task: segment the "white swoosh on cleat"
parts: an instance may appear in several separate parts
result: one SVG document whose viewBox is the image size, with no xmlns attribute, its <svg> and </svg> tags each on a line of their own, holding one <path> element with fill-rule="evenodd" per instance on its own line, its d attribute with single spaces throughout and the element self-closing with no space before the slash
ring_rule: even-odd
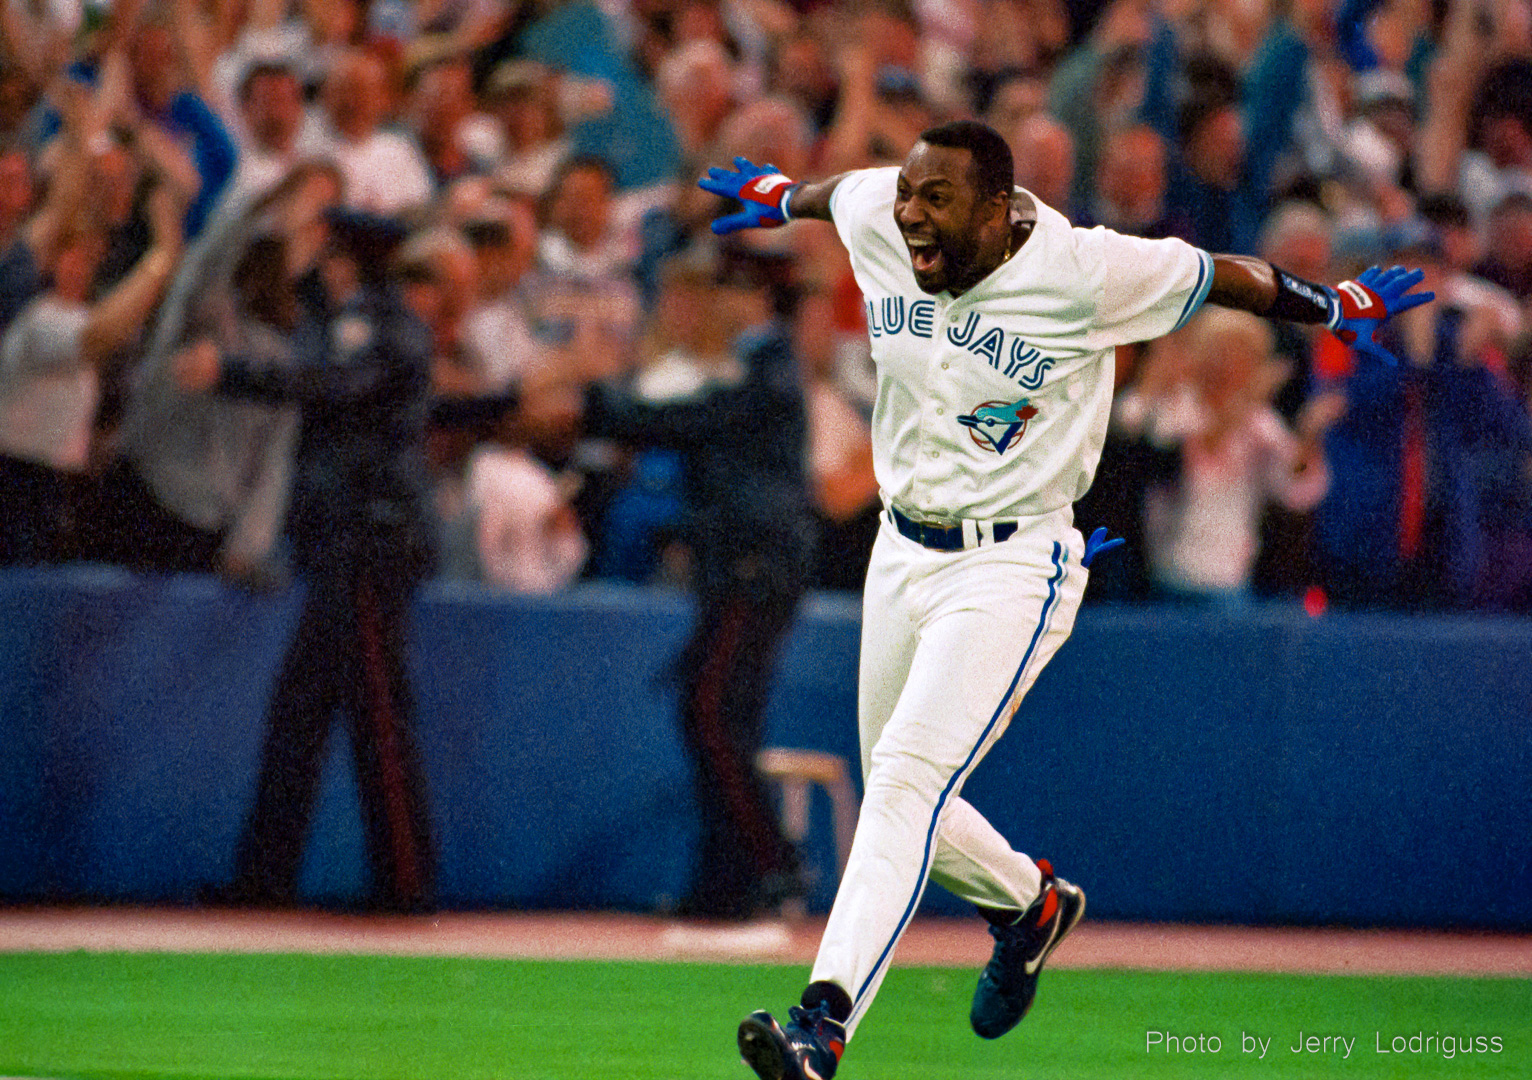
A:
<svg viewBox="0 0 1532 1080">
<path fill-rule="evenodd" d="M 1055 914 L 1055 925 L 1047 942 L 1039 953 L 1035 961 L 1029 961 L 1024 964 L 1024 970 L 1027 975 L 1033 975 L 1041 968 L 1059 935 L 1062 925 L 1061 912 Z"/>
<path fill-rule="evenodd" d="M 1035 974 L 1064 936 L 1078 924 L 1084 913 L 1084 897 L 1083 892 L 1076 895 L 1079 905 L 1074 917 L 1066 926 L 1064 922 L 1064 910 L 1062 902 L 1055 916 L 1055 927 L 1047 942 L 1035 961 L 1029 961 L 1024 966 L 1024 971 L 1029 976 Z"/>
</svg>

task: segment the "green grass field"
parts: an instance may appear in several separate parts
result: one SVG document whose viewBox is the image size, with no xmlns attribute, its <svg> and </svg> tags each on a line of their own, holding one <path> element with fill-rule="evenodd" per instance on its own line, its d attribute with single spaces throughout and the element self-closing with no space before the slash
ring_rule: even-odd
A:
<svg viewBox="0 0 1532 1080">
<path fill-rule="evenodd" d="M 343 956 L 338 955 L 0 954 L 0 1076 L 57 1077 L 354 1078 L 358 1080 L 630 1080 L 747 1080 L 733 1047 L 735 1024 L 752 1007 L 786 1008 L 806 979 L 803 968 Z M 1514 979 L 1311 977 L 1256 974 L 1192 974 L 1059 970 L 1046 973 L 1033 1014 L 1012 1034 L 991 1044 L 971 1035 L 966 1020 L 973 970 L 894 969 L 842 1065 L 840 1080 L 986 1080 L 992 1078 L 1348 1077 L 1532 1077 L 1532 981 Z M 1220 1052 L 1175 1052 L 1147 1045 L 1150 1030 L 1184 1036 L 1220 1039 Z M 1497 1038 L 1501 1051 L 1446 1055 L 1424 1035 Z M 1293 1053 L 1300 1033 L 1350 1037 L 1352 1052 Z M 1242 1033 L 1270 1040 L 1265 1060 L 1242 1052 Z M 1395 1035 L 1405 1037 L 1403 1053 L 1377 1053 L 1379 1037 L 1386 1050 Z"/>
</svg>

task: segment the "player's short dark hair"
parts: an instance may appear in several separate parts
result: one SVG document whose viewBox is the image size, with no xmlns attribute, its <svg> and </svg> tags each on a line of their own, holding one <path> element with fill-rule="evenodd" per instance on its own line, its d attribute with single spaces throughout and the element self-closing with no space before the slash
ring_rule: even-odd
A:
<svg viewBox="0 0 1532 1080">
<path fill-rule="evenodd" d="M 972 120 L 957 120 L 932 127 L 921 133 L 920 140 L 932 146 L 967 150 L 971 154 L 973 175 L 976 189 L 983 195 L 999 193 L 1009 196 L 1014 185 L 1014 163 L 1011 150 L 1001 135 L 988 125 Z"/>
</svg>

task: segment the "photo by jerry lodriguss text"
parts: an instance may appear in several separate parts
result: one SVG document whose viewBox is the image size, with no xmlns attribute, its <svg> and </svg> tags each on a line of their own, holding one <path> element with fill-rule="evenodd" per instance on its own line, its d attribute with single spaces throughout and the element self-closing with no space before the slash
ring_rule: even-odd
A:
<svg viewBox="0 0 1532 1080">
<path fill-rule="evenodd" d="M 1364 1035 L 1299 1030 L 1294 1036 L 1268 1035 L 1241 1031 L 1237 1037 L 1205 1032 L 1184 1033 L 1151 1029 L 1145 1034 L 1145 1052 L 1149 1054 L 1182 1055 L 1215 1055 L 1238 1048 L 1239 1052 L 1263 1060 L 1289 1054 L 1345 1060 L 1364 1053 L 1450 1059 L 1467 1054 L 1501 1054 L 1505 1050 L 1504 1039 L 1498 1034 L 1460 1033 L 1420 1030 L 1398 1033 L 1375 1030 Z"/>
</svg>

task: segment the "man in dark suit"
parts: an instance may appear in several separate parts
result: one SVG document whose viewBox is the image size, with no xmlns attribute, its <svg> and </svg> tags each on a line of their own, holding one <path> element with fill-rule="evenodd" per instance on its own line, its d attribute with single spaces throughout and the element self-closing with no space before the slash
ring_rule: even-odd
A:
<svg viewBox="0 0 1532 1080">
<path fill-rule="evenodd" d="M 419 911 L 433 905 L 434 854 L 405 662 L 408 617 L 416 585 L 433 571 L 435 552 L 424 437 L 431 408 L 431 334 L 387 273 L 391 252 L 405 237 L 397 222 L 345 210 L 328 213 L 330 239 L 315 268 L 295 282 L 301 313 L 293 340 L 295 364 L 286 369 L 222 355 L 207 341 L 180 354 L 176 364 L 184 387 L 275 403 L 296 403 L 302 411 L 288 524 L 293 560 L 307 588 L 298 626 L 275 683 L 255 802 L 238 846 L 234 881 L 209 898 L 241 904 L 282 905 L 295 901 L 303 846 L 314 808 L 325 738 L 338 707 L 348 714 L 374 882 L 374 902 L 386 910 Z"/>
<path fill-rule="evenodd" d="M 787 262 L 734 245 L 716 250 L 707 245 L 676 255 L 662 272 L 668 284 L 687 276 L 705 289 L 708 316 L 727 347 L 718 356 L 693 358 L 699 366 L 696 390 L 661 402 L 648 401 L 614 384 L 596 383 L 586 391 L 585 432 L 636 447 L 660 447 L 678 452 L 683 462 L 685 506 L 682 533 L 692 555 L 698 616 L 674 670 L 681 692 L 679 726 L 692 762 L 702 833 L 682 914 L 738 920 L 771 910 L 804 890 L 798 853 L 783 834 L 755 759 L 765 740 L 765 710 L 778 655 L 808 583 L 816 532 L 805 479 L 806 416 L 796 363 L 782 324 L 773 317 L 773 293 L 787 284 Z"/>
</svg>

